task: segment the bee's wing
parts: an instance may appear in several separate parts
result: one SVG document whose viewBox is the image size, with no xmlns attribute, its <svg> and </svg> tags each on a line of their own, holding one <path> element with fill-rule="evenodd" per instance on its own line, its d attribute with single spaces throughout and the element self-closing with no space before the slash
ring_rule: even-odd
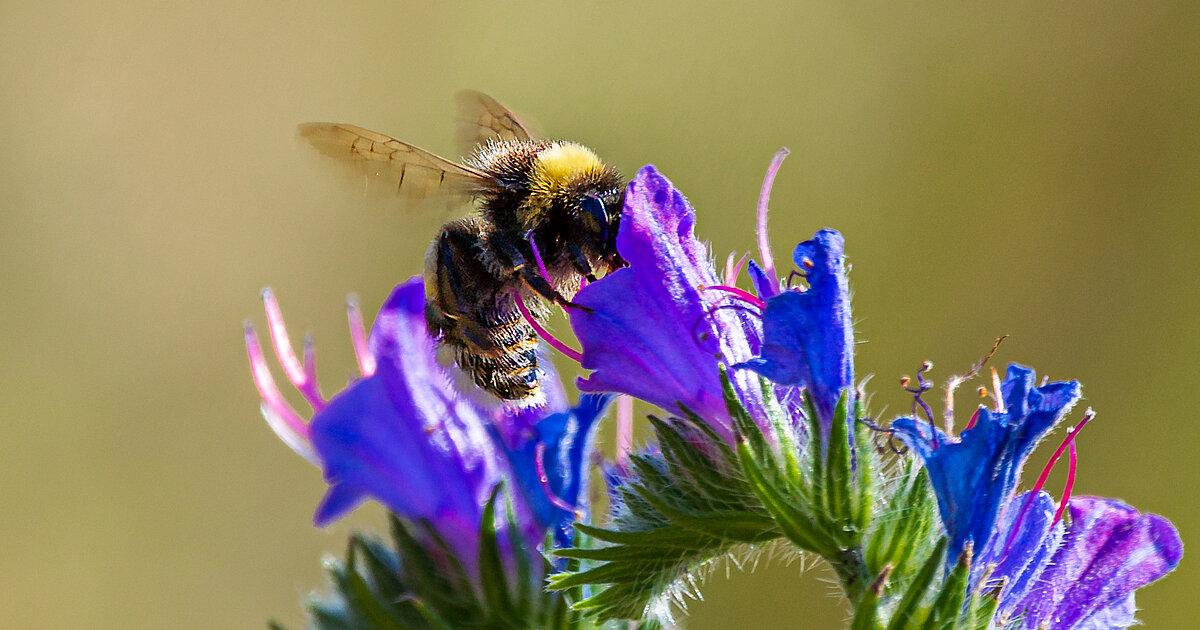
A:
<svg viewBox="0 0 1200 630">
<path fill-rule="evenodd" d="M 490 182 L 488 175 L 476 169 L 457 163 L 405 142 L 352 125 L 337 123 L 308 123 L 299 126 L 300 135 L 322 153 L 357 168 L 367 179 L 369 185 L 383 187 L 395 195 L 411 199 L 423 199 L 438 195 L 461 197 L 473 195 Z"/>
<path fill-rule="evenodd" d="M 462 149 L 468 154 L 478 145 L 485 144 L 490 140 L 506 141 L 525 141 L 534 137 L 527 126 L 513 113 L 488 95 L 472 90 L 465 90 L 456 94 L 459 112 L 457 138 Z"/>
</svg>

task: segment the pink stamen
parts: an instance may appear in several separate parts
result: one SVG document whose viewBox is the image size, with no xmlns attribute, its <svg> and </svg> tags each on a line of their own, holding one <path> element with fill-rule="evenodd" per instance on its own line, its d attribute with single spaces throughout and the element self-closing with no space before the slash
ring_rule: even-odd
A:
<svg viewBox="0 0 1200 630">
<path fill-rule="evenodd" d="M 624 470 L 629 454 L 632 450 L 633 416 L 633 397 L 626 395 L 619 395 L 617 399 L 617 433 L 616 440 L 617 450 L 616 457 L 618 466 Z"/>
<path fill-rule="evenodd" d="M 248 323 L 244 326 L 244 336 L 253 379 L 263 404 L 264 414 L 272 428 L 283 441 L 303 455 L 299 446 L 311 443 L 309 426 L 305 421 L 286 401 L 277 386 L 272 376 L 253 326 Z"/>
<path fill-rule="evenodd" d="M 757 223 L 756 228 L 758 244 L 763 270 L 767 278 L 775 278 L 775 268 L 770 246 L 767 226 L 768 220 L 768 206 L 770 195 L 776 175 L 786 157 L 791 152 L 785 147 L 779 150 L 773 158 L 764 178 L 757 209 Z"/>
<path fill-rule="evenodd" d="M 535 450 L 535 466 L 539 481 L 544 493 L 553 505 L 563 510 L 574 513 L 575 507 L 554 493 L 549 484 L 549 479 L 546 471 L 545 462 L 545 454 L 546 448 L 544 443 L 538 443 Z"/>
<path fill-rule="evenodd" d="M 765 310 L 766 306 L 765 301 L 750 293 L 737 287 L 722 285 L 712 285 L 708 286 L 699 286 L 700 291 L 713 290 L 720 291 L 731 294 L 740 298 L 759 308 Z"/>
<path fill-rule="evenodd" d="M 298 360 L 290 341 L 279 305 L 271 289 L 266 287 L 262 292 L 268 323 L 268 328 L 276 354 L 290 382 L 314 408 L 319 410 L 325 407 L 325 401 L 314 378 L 310 378 L 310 371 L 305 364 L 309 363 L 307 355 L 304 365 Z"/>
<path fill-rule="evenodd" d="M 746 252 L 734 263 L 735 252 L 731 252 L 728 257 L 724 274 L 724 284 L 730 286 L 735 286 L 741 270 L 744 266 L 749 257 L 750 252 Z"/>
<path fill-rule="evenodd" d="M 581 291 L 588 286 L 589 283 L 586 277 L 580 277 L 580 281 L 579 290 Z"/>
<path fill-rule="evenodd" d="M 315 342 L 310 336 L 306 336 L 303 347 L 303 359 L 306 378 L 311 382 L 316 383 L 317 379 L 315 357 Z"/>
<path fill-rule="evenodd" d="M 531 232 L 527 233 L 525 238 L 531 247 L 539 272 L 543 277 L 549 281 L 549 275 L 545 264 L 531 231 Z"/>
<path fill-rule="evenodd" d="M 1004 553 L 1007 554 L 1022 521 L 1035 496 L 1043 487 L 1053 467 L 1067 448 L 1072 445 L 1077 435 L 1095 416 L 1094 410 L 1088 409 L 1079 425 L 1072 429 L 1060 444 L 1043 469 L 1032 489 L 1028 494 L 1027 498 L 1016 520 L 1007 540 Z M 1072 467 L 1068 480 L 1068 489 L 1074 485 L 1074 471 Z M 1062 504 L 1064 505 L 1069 495 L 1065 495 Z M 1061 505 L 1058 512 L 1062 511 Z"/>
<path fill-rule="evenodd" d="M 548 331 L 531 315 L 519 293 L 515 293 L 514 296 L 517 306 L 522 315 L 540 337 L 561 353 L 577 362 L 581 362 L 583 357 L 582 353 L 568 346 L 553 335 Z"/>
<path fill-rule="evenodd" d="M 1077 465 L 1077 451 L 1075 442 L 1071 441 L 1069 448 L 1069 463 L 1068 474 L 1060 504 L 1055 515 L 1054 523 L 1060 521 L 1065 510 L 1069 504 L 1075 480 Z"/>
<path fill-rule="evenodd" d="M 347 299 L 347 312 L 353 348 L 360 373 L 365 377 L 371 377 L 376 369 L 376 361 L 369 347 L 368 337 L 364 326 L 362 314 L 358 301 L 353 295 Z"/>
<path fill-rule="evenodd" d="M 979 417 L 981 412 L 985 406 L 983 405 L 979 405 L 976 410 L 971 417 L 968 423 L 964 429 L 964 431 L 972 428 L 976 423 Z"/>
</svg>

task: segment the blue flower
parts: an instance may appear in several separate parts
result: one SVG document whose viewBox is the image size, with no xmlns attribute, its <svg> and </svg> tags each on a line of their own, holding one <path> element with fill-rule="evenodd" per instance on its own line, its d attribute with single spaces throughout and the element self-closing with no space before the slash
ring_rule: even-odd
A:
<svg viewBox="0 0 1200 630">
<path fill-rule="evenodd" d="M 491 494 L 503 484 L 516 528 L 524 539 L 504 546 L 534 555 L 551 527 L 562 544 L 570 541 L 568 525 L 582 507 L 593 426 L 603 410 L 604 400 L 586 396 L 577 408 L 567 408 L 558 382 L 549 375 L 549 407 L 539 409 L 490 406 L 458 392 L 452 373 L 438 363 L 436 343 L 427 332 L 423 313 L 425 297 L 421 279 L 415 278 L 397 287 L 382 307 L 367 342 L 354 325 L 358 312 L 351 310 L 352 330 L 363 376 L 327 402 L 316 389 L 311 347 L 307 347 L 303 366 L 295 359 L 273 297 L 265 293 L 272 336 L 285 371 L 317 411 L 310 425 L 286 404 L 272 381 L 252 328 L 247 327 L 247 342 L 256 383 L 263 398 L 264 415 L 286 442 L 321 466 L 330 487 L 313 518 L 319 527 L 340 518 L 366 498 L 374 498 L 403 519 L 430 525 L 470 571 L 476 566 L 481 518 Z M 507 536 L 506 510 L 500 509 L 496 530 Z"/>
<path fill-rule="evenodd" d="M 925 463 L 949 541 L 948 562 L 952 564 L 969 542 L 976 548 L 971 577 L 973 589 L 1003 585 L 993 626 L 1029 630 L 1110 630 L 1134 624 L 1133 592 L 1175 569 L 1183 550 L 1177 532 L 1170 523 L 1158 515 L 1142 514 L 1118 500 L 1079 496 L 1069 500 L 1069 524 L 1060 518 L 1063 510 L 1040 487 L 1049 470 L 1044 471 L 1033 491 L 1017 496 L 1022 467 L 1040 440 L 1053 429 L 1080 397 L 1080 385 L 1073 381 L 1036 386 L 1033 370 L 1012 364 L 1001 386 L 1001 411 L 980 410 L 976 423 L 955 440 L 924 421 L 902 417 L 891 426 Z M 1092 417 L 1090 413 L 1056 452 L 1051 464 L 1072 441 L 1077 430 Z M 1075 478 L 1073 452 L 1069 481 Z"/>
<path fill-rule="evenodd" d="M 1135 623 L 1134 591 L 1166 575 L 1179 564 L 1183 548 L 1177 531 L 1164 517 L 1141 513 L 1118 500 L 1092 497 L 1075 497 L 1069 503 L 1070 525 L 1055 519 L 1054 501 L 1045 492 L 1037 492 L 1028 510 L 1022 510 L 1029 495 L 1016 496 L 995 532 L 976 560 L 973 570 L 974 585 L 986 574 L 989 585 L 1003 584 L 993 624 L 997 627 L 1014 627 L 1023 630 L 1113 630 L 1127 628 Z M 1017 626 L 1007 625 L 1020 618 Z"/>
<path fill-rule="evenodd" d="M 853 400 L 853 333 L 849 301 L 849 291 L 844 254 L 844 239 L 837 231 L 825 229 L 816 233 L 813 239 L 799 243 L 793 253 L 794 263 L 803 270 L 809 286 L 806 290 L 777 290 L 778 283 L 768 279 L 756 265 L 750 265 L 752 277 L 765 279 L 754 281 L 760 295 L 767 295 L 763 321 L 764 339 L 760 356 L 735 366 L 748 368 L 779 384 L 802 386 L 808 391 L 823 427 L 826 431 L 839 398 L 845 391 Z"/>
<path fill-rule="evenodd" d="M 592 449 L 595 426 L 611 397 L 607 395 L 582 395 L 576 407 L 545 416 L 536 425 L 534 434 L 517 448 L 508 452 L 516 480 L 524 492 L 538 521 L 550 527 L 559 547 L 568 547 L 574 533 L 572 523 L 576 520 L 584 520 L 587 508 L 588 462 Z"/>
<path fill-rule="evenodd" d="M 954 439 L 928 423 L 914 418 L 900 418 L 891 424 L 897 435 L 923 460 L 937 498 L 942 521 L 949 537 L 948 558 L 957 558 L 967 542 L 973 542 L 977 548 L 989 539 L 1001 510 L 1015 493 L 1025 461 L 1042 438 L 1059 423 L 1080 396 L 1080 385 L 1074 381 L 1035 386 L 1035 373 L 1029 369 L 1015 364 L 1010 366 L 1002 387 L 1003 411 L 981 410 L 976 424 Z"/>
<path fill-rule="evenodd" d="M 760 316 L 744 303 L 726 293 L 707 290 L 719 284 L 707 248 L 694 237 L 695 213 L 681 193 L 652 166 L 643 167 L 628 186 L 617 244 L 618 251 L 629 265 L 584 288 L 573 299 L 584 308 L 570 312 L 571 324 L 583 347 L 581 366 L 593 372 L 578 381 L 579 390 L 627 393 L 672 412 L 683 406 L 711 424 L 720 435 L 732 437 L 731 421 L 724 401 L 718 366 L 748 360 L 757 353 L 760 337 Z M 761 407 L 761 387 L 753 374 L 732 372 L 735 388 L 753 414 Z"/>
</svg>

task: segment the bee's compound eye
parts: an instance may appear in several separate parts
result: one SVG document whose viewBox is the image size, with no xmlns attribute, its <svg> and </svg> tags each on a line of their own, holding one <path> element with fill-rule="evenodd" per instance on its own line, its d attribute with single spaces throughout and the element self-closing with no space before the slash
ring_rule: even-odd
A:
<svg viewBox="0 0 1200 630">
<path fill-rule="evenodd" d="M 588 195 L 583 198 L 581 202 L 581 207 L 596 220 L 599 225 L 603 226 L 607 224 L 608 220 L 607 214 L 602 200 L 598 197 L 592 195 Z"/>
</svg>

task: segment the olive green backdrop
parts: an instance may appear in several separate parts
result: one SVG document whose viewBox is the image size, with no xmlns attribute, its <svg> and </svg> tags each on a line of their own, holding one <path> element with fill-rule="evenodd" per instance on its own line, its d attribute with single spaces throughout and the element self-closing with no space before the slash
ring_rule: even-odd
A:
<svg viewBox="0 0 1200 630">
<path fill-rule="evenodd" d="M 416 272 L 436 221 L 372 204 L 294 136 L 299 121 L 341 120 L 384 131 L 440 152 L 453 153 L 452 94 L 474 87 L 539 120 L 546 132 L 587 143 L 628 173 L 651 161 L 675 181 L 699 210 L 699 232 L 720 255 L 753 246 L 753 209 L 764 168 L 779 145 L 793 149 L 775 185 L 771 234 L 779 255 L 820 227 L 835 226 L 847 235 L 859 337 L 859 374 L 874 373 L 872 409 L 887 417 L 908 408 L 896 378 L 931 358 L 938 379 L 966 370 L 1001 333 L 1011 334 L 997 361 L 1022 360 L 1055 378 L 1079 378 L 1099 417 L 1081 437 L 1079 492 L 1116 496 L 1172 519 L 1190 543 L 1200 530 L 1197 484 L 1197 236 L 1200 232 L 1200 4 L 1179 3 L 994 3 L 780 2 L 754 10 L 728 3 L 588 2 L 546 6 L 397 2 L 45 3 L 37 8 L 6 6 L 0 32 L 0 383 L 0 628 L 261 628 L 269 616 L 298 626 L 302 594 L 321 585 L 320 556 L 340 551 L 350 526 L 377 527 L 381 513 L 371 508 L 325 531 L 311 529 L 310 516 L 324 489 L 318 472 L 277 442 L 260 417 L 242 348 L 240 323 L 248 316 L 261 323 L 258 289 L 273 285 L 297 334 L 315 333 L 326 392 L 353 372 L 341 300 L 356 291 L 371 314 L 392 285 Z M 688 628 L 837 628 L 846 613 L 828 593 L 824 570 L 772 564 L 751 575 L 719 570 Z M 1178 573 L 1137 596 L 1148 628 L 1189 628 L 1197 616 L 1198 559 L 1188 555 Z"/>
</svg>

